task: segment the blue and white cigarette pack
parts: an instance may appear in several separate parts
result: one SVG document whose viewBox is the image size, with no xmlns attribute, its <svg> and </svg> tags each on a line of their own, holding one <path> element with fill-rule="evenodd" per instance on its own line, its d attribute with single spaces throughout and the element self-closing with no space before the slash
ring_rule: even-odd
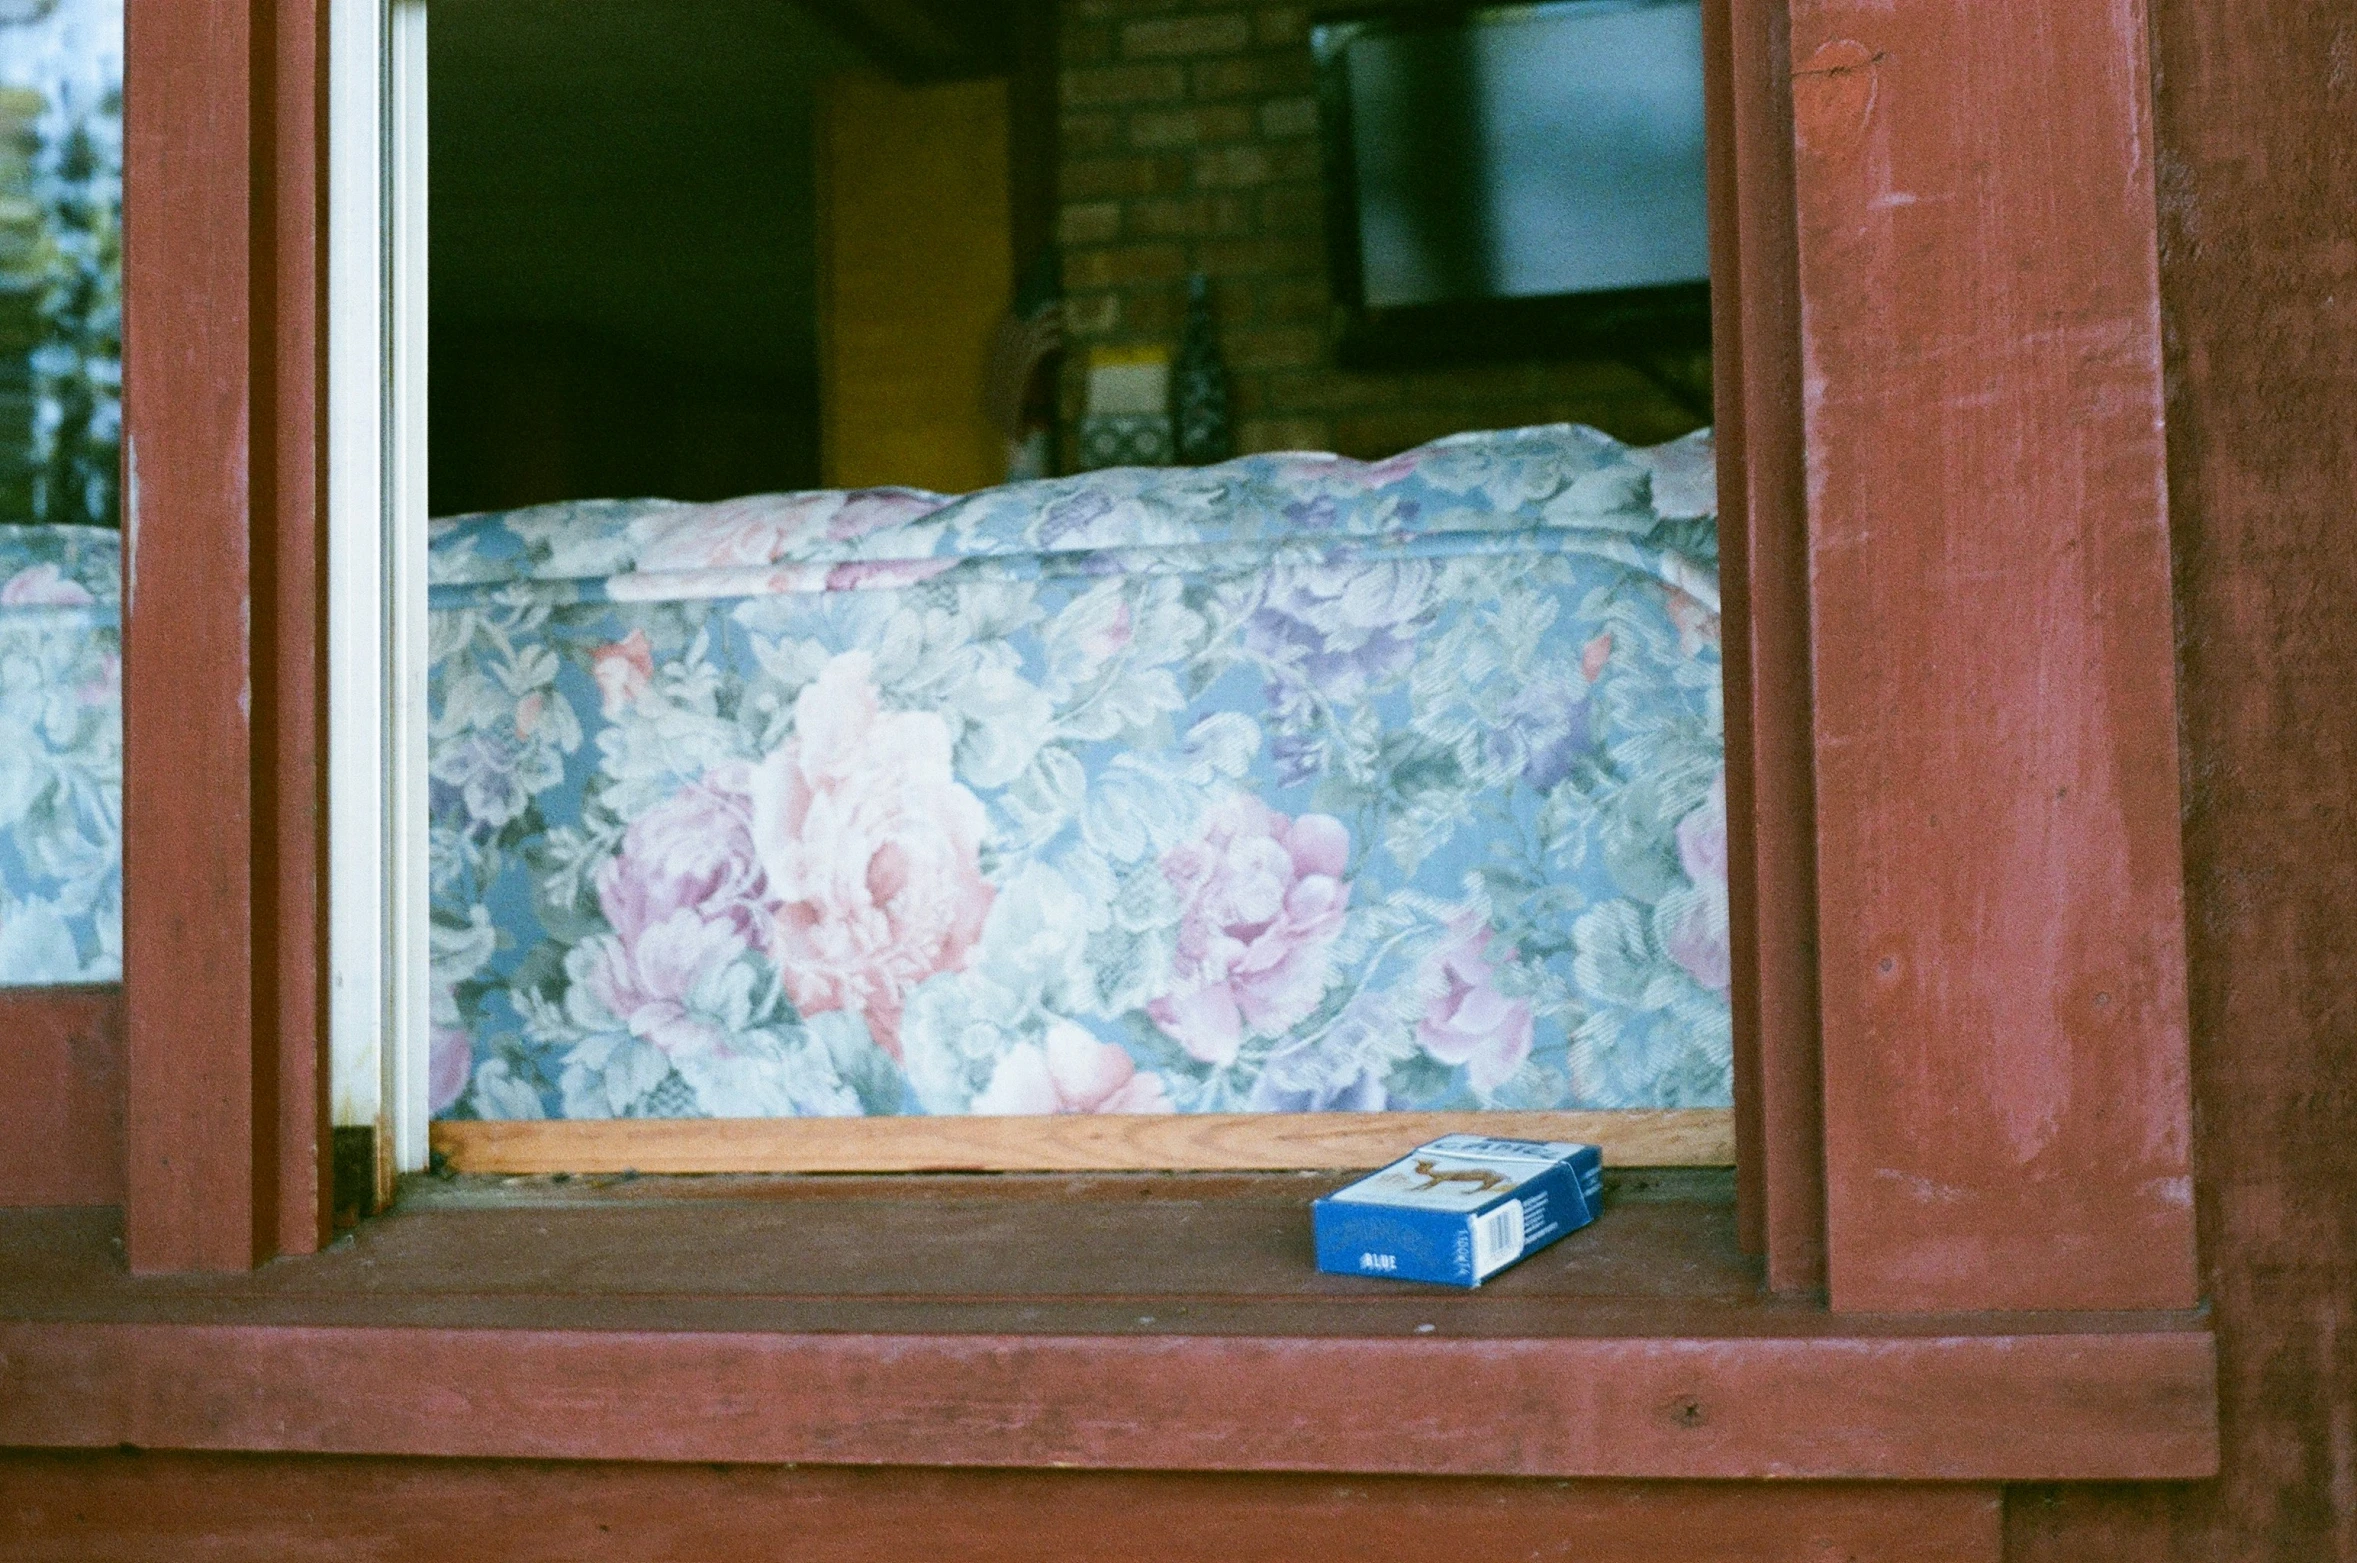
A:
<svg viewBox="0 0 2357 1563">
<path fill-rule="evenodd" d="M 1601 1152 L 1594 1145 L 1502 1139 L 1455 1133 L 1430 1142 L 1383 1169 L 1312 1203 L 1317 1266 L 1321 1271 L 1472 1286 L 1594 1219 L 1601 1188 Z"/>
</svg>

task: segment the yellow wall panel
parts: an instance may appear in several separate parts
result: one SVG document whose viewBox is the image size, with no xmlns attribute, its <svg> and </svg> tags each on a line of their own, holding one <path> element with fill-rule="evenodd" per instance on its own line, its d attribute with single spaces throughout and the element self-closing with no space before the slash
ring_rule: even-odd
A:
<svg viewBox="0 0 2357 1563">
<path fill-rule="evenodd" d="M 984 370 L 991 335 L 1011 296 L 1007 85 L 1002 79 L 904 88 L 877 76 L 854 73 L 831 81 L 819 107 L 820 343 L 823 481 L 833 487 L 903 484 L 961 493 L 1003 480 L 1004 440 L 983 411 Z"/>
</svg>

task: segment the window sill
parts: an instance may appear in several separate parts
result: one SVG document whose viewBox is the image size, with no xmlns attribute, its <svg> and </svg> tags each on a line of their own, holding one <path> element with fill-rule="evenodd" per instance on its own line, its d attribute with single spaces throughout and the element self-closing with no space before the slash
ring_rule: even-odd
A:
<svg viewBox="0 0 2357 1563">
<path fill-rule="evenodd" d="M 1308 1268 L 1306 1201 L 1333 1178 L 1281 1175 L 414 1181 L 399 1208 L 326 1253 L 235 1276 L 127 1276 L 112 1210 L 0 1211 L 0 1444 L 624 1460 L 1614 1477 L 2043 1480 L 2203 1477 L 2217 1468 L 2215 1353 L 2206 1318 L 2187 1314 L 1862 1316 L 1764 1296 L 1756 1263 L 1738 1252 L 1724 1186 L 1709 1174 L 1624 1176 L 1600 1222 L 1473 1292 L 1317 1275 Z"/>
</svg>

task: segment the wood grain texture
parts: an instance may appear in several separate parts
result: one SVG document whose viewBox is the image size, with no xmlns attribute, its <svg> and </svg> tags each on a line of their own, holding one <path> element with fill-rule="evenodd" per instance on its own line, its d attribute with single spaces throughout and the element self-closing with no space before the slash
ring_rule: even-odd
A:
<svg viewBox="0 0 2357 1563">
<path fill-rule="evenodd" d="M 2022 1563 L 2211 1563 L 2218 1559 L 2357 1560 L 2357 982 L 2357 623 L 2357 182 L 2357 18 L 2343 5 L 2267 0 L 2226 8 L 2188 0 L 2154 0 L 2163 297 L 2169 353 L 2170 475 L 2182 718 L 2202 1282 L 2221 1332 L 2222 1475 L 2195 1485 L 2021 1489 L 2008 1504 L 2008 1556 Z"/>
<path fill-rule="evenodd" d="M 1724 771 L 1729 859 L 1731 1057 L 1730 1062 L 1740 1230 L 1747 1252 L 1765 1252 L 1765 1191 L 1760 1174 L 1764 1119 L 1760 1093 L 1758 890 L 1752 857 L 1755 748 L 1747 694 L 1754 681 L 1749 636 L 1749 523 L 1743 474 L 1747 458 L 1742 389 L 1742 294 L 1746 283 L 1736 210 L 1739 180 L 1735 149 L 1730 0 L 1705 0 L 1701 6 L 1711 286 L 1710 292 L 1714 442 L 1717 481 L 1724 708 Z"/>
<path fill-rule="evenodd" d="M 126 1243 L 140 1269 L 236 1268 L 279 1250 L 316 1248 L 324 1230 L 320 1008 L 321 688 L 319 126 L 320 29 L 314 0 L 207 0 L 186 6 L 133 8 L 126 29 L 126 678 L 125 683 Z"/>
<path fill-rule="evenodd" d="M 1466 1132 L 1597 1143 L 1611 1166 L 1722 1166 L 1734 1160 L 1731 1114 L 1723 1109 L 1579 1113 L 1554 1112 L 1075 1115 L 1048 1117 L 947 1117 L 800 1119 L 448 1121 L 432 1124 L 431 1145 L 456 1171 L 478 1173 L 606 1173 L 1192 1170 L 1270 1170 L 1380 1166 L 1441 1133 Z"/>
<path fill-rule="evenodd" d="M 256 837 L 258 909 L 255 1011 L 269 1029 L 257 1048 L 257 1158 L 263 1179 L 274 1177 L 275 1229 L 257 1235 L 261 1250 L 307 1254 L 325 1242 L 330 1227 L 325 942 L 325 700 L 326 592 L 324 522 L 325 384 L 325 179 L 325 27 L 317 0 L 270 0 L 268 101 L 271 109 L 269 174 L 257 187 L 267 198 L 269 308 L 271 363 L 268 430 L 269 504 L 255 507 L 270 529 L 270 547 L 257 554 L 256 596 L 271 605 L 256 633 L 256 662 L 269 670 L 270 698 L 257 709 L 257 809 L 268 827 Z"/>
<path fill-rule="evenodd" d="M 1735 1248 L 1725 1199 L 1630 1185 L 1684 1180 L 1660 1173 L 1609 1178 L 1605 1219 L 1472 1291 L 1319 1274 L 1311 1265 L 1308 1202 L 1349 1175 L 1131 1174 L 408 1180 L 397 1208 L 321 1254 L 230 1277 L 151 1281 L 119 1274 L 112 1211 L 0 1212 L 0 1318 L 360 1326 L 407 1322 L 442 1326 L 655 1331 L 936 1334 L 1416 1336 L 1419 1323 L 1456 1337 L 1824 1335 L 1867 1328 L 1759 1293 L 1758 1265 Z"/>
<path fill-rule="evenodd" d="M 1464 1563 L 1819 1563 L 1843 1557 L 1885 1563 L 1997 1563 L 1998 1498 L 1988 1487 L 1584 1483 L 728 1467 L 256 1458 L 111 1453 L 0 1457 L 0 1550 L 21 1563 L 114 1563 L 201 1557 L 212 1563 L 309 1563 L 313 1560 L 484 1557 L 508 1563 L 703 1563 L 724 1559 L 791 1558 L 809 1563 L 1021 1563 L 1119 1558 L 1128 1563 L 1384 1563 L 1427 1556 Z"/>
<path fill-rule="evenodd" d="M 2147 42 L 2138 0 L 2029 0 L 2006 6 L 1796 0 L 1791 22 L 1812 594 L 1830 1289 L 1837 1309 L 2185 1306 L 2195 1297 L 2183 920 Z"/>
<path fill-rule="evenodd" d="M 1722 622 L 1730 669 L 1741 659 L 1745 679 L 1728 683 L 1728 732 L 1745 734 L 1744 806 L 1738 810 L 1736 766 L 1729 770 L 1731 893 L 1739 881 L 1747 891 L 1742 915 L 1731 918 L 1750 988 L 1746 1004 L 1758 1036 L 1758 1180 L 1770 1285 L 1784 1291 L 1817 1292 L 1825 1287 L 1825 1189 L 1817 934 L 1816 820 L 1810 651 L 1810 598 L 1800 356 L 1801 327 L 1786 6 L 1782 0 L 1730 0 L 1730 118 L 1734 187 L 1726 200 L 1741 257 L 1737 334 L 1741 360 L 1729 400 L 1743 431 L 1742 461 L 1722 481 L 1722 509 L 1732 498 L 1744 520 L 1735 554 L 1722 553 L 1722 594 L 1738 609 Z"/>
<path fill-rule="evenodd" d="M 139 1269 L 239 1268 L 276 1252 L 316 1249 L 326 1228 L 321 999 L 323 795 L 321 482 L 320 52 L 323 42 L 315 0 L 205 0 L 191 5 L 133 8 L 126 22 L 125 340 L 126 584 L 125 674 L 126 1242 Z"/>
<path fill-rule="evenodd" d="M 0 1136 L 0 1206 L 75 1206 L 120 1204 L 123 1184 L 123 1019 L 120 987 L 110 986 L 0 990 Z"/>
<path fill-rule="evenodd" d="M 1749 1244 L 1768 1255 L 1772 1285 L 1808 1293 L 1824 1287 L 1823 1177 L 1815 932 L 1814 813 L 1809 678 L 1807 549 L 1798 373 L 1798 295 L 1785 11 L 1781 0 L 1714 0 L 1705 9 L 1712 219 L 1713 313 L 1729 828 L 1737 1157 Z"/>
<path fill-rule="evenodd" d="M 1318 1274 L 1310 1265 L 1306 1200 L 1335 1177 L 1164 1175 L 1023 1177 L 859 1178 L 724 1180 L 710 1193 L 641 1177 L 602 1192 L 538 1179 L 514 1192 L 490 1183 L 365 1225 L 350 1243 L 243 1275 L 142 1278 L 124 1274 L 104 1211 L 0 1212 L 0 1444 L 448 1456 L 1624 1477 L 1968 1479 L 2197 1476 L 2211 1467 L 2215 1370 L 2207 1333 L 2190 1314 L 1846 1317 L 1768 1295 L 1734 1241 L 1731 1202 L 1618 1185 L 1601 1220 L 1473 1292 Z"/>
<path fill-rule="evenodd" d="M 125 1240 L 139 1269 L 242 1268 L 255 1260 L 258 1233 L 271 1225 L 256 1158 L 255 849 L 252 475 L 255 283 L 251 238 L 253 34 L 248 0 L 130 6 L 126 18 L 124 280 L 126 525 L 124 875 L 128 1077 Z"/>
<path fill-rule="evenodd" d="M 0 1409 L 0 1444 L 570 1459 L 1672 1478 L 2126 1479 L 2199 1477 L 2214 1471 L 2214 1363 L 2204 1334 L 1757 1339 L 1380 1340 L 870 1335 L 54 1323 L 0 1325 L 13 1394 Z"/>
</svg>

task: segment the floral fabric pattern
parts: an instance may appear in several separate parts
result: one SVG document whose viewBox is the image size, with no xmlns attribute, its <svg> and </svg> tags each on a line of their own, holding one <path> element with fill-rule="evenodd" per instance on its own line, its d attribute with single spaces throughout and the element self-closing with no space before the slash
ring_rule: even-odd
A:
<svg viewBox="0 0 2357 1563">
<path fill-rule="evenodd" d="M 0 526 L 0 987 L 114 981 L 121 976 L 121 809 L 122 749 L 118 533 L 85 526 Z"/>
<path fill-rule="evenodd" d="M 440 1116 L 510 1118 L 1690 1106 L 1729 1100 L 1728 922 L 1714 509 L 1708 435 L 1645 451 L 1558 426 L 1451 438 L 1381 463 L 1275 454 L 1199 469 L 1105 471 L 951 498 L 902 490 L 763 496 L 720 504 L 582 502 L 435 523 L 431 598 L 434 1106 Z"/>
</svg>

